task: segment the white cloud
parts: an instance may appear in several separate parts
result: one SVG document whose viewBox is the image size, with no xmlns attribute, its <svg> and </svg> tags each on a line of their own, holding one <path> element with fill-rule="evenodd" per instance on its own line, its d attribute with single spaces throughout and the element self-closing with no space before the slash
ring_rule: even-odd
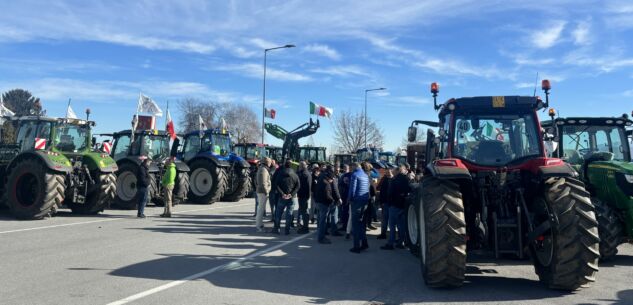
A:
<svg viewBox="0 0 633 305">
<path fill-rule="evenodd" d="M 326 45 L 320 44 L 308 44 L 300 49 L 304 52 L 312 53 L 321 56 L 326 57 L 333 60 L 339 60 L 341 59 L 341 55 L 334 49 Z"/>
<path fill-rule="evenodd" d="M 243 76 L 254 78 L 263 78 L 263 66 L 259 64 L 248 63 L 244 64 L 223 65 L 212 68 L 215 70 L 220 71 L 226 71 L 236 73 Z M 267 67 L 266 72 L 266 78 L 271 80 L 288 81 L 297 81 L 299 82 L 310 81 L 313 79 L 311 77 L 297 73 Z"/>
<path fill-rule="evenodd" d="M 520 83 L 516 83 L 514 86 L 515 88 L 520 89 L 528 88 L 532 88 L 536 85 L 534 83 L 526 82 L 522 82 Z"/>
<path fill-rule="evenodd" d="M 328 67 L 311 69 L 310 72 L 324 74 L 334 76 L 344 77 L 359 76 L 370 76 L 370 74 L 362 68 L 354 65 L 346 65 L 344 66 L 332 66 Z"/>
<path fill-rule="evenodd" d="M 621 54 L 621 50 L 615 49 L 616 50 L 611 50 L 599 55 L 595 55 L 587 50 L 583 49 L 568 53 L 563 60 L 565 64 L 584 67 L 588 67 L 603 72 L 610 72 L 621 68 L 633 66 L 633 57 L 626 57 Z"/>
<path fill-rule="evenodd" d="M 411 107 L 415 107 L 432 103 L 432 99 L 425 98 L 418 96 L 394 96 L 396 97 L 391 97 L 387 99 L 385 104 L 390 106 Z"/>
<path fill-rule="evenodd" d="M 546 49 L 551 47 L 558 43 L 567 22 L 562 21 L 558 21 L 553 23 L 546 27 L 532 33 L 530 37 L 531 42 L 537 47 L 542 49 Z"/>
<path fill-rule="evenodd" d="M 572 35 L 574 40 L 575 45 L 586 45 L 591 43 L 591 39 L 590 35 L 591 25 L 588 21 L 582 21 L 577 24 L 576 28 L 572 31 Z"/>
<path fill-rule="evenodd" d="M 633 97 L 633 89 L 629 90 L 627 90 L 622 93 L 623 96 L 628 97 Z"/>
</svg>

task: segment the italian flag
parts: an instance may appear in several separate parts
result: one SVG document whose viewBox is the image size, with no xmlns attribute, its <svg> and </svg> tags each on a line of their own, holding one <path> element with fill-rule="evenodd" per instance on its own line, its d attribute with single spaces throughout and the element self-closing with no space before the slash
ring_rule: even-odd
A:
<svg viewBox="0 0 633 305">
<path fill-rule="evenodd" d="M 310 102 L 310 114 L 320 116 L 326 117 L 330 118 L 331 117 L 333 113 L 333 109 L 322 106 L 312 102 Z"/>
</svg>

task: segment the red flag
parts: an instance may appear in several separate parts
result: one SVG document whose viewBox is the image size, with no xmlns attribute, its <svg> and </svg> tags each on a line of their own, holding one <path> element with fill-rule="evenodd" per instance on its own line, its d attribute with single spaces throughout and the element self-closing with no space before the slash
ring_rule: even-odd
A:
<svg viewBox="0 0 633 305">
<path fill-rule="evenodd" d="M 276 113 L 277 112 L 273 109 L 267 109 L 266 107 L 265 112 L 265 117 L 273 119 L 275 119 Z"/>
<path fill-rule="evenodd" d="M 176 137 L 176 133 L 174 128 L 174 124 L 170 114 L 169 109 L 167 109 L 166 122 L 166 130 L 169 134 L 171 139 L 174 140 Z"/>
</svg>

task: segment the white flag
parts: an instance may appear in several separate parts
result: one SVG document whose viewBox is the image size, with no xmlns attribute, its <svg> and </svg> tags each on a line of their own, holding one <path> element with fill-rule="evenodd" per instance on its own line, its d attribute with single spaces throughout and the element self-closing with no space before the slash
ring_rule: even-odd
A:
<svg viewBox="0 0 633 305">
<path fill-rule="evenodd" d="M 6 107 L 4 105 L 3 100 L 1 94 L 0 95 L 0 116 L 14 116 L 14 113 Z"/>
<path fill-rule="evenodd" d="M 66 114 L 66 118 L 77 119 L 79 118 L 77 116 L 71 107 L 70 104 L 68 104 Z"/>
<path fill-rule="evenodd" d="M 146 113 L 148 113 L 158 117 L 162 117 L 163 113 L 161 109 L 159 107 L 156 102 L 149 97 L 144 95 L 141 93 L 139 97 L 138 105 L 137 108 L 137 112 Z"/>
<path fill-rule="evenodd" d="M 199 130 L 205 130 L 206 128 L 206 126 L 202 117 L 201 116 L 200 114 L 199 116 Z"/>
</svg>

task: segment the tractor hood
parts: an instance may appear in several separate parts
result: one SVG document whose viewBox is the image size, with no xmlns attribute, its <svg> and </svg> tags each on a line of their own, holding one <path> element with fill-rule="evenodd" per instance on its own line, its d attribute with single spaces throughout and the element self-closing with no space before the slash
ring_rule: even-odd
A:
<svg viewBox="0 0 633 305">
<path fill-rule="evenodd" d="M 633 175 L 633 162 L 613 161 L 596 161 L 589 164 L 588 167 L 591 169 L 596 168 L 609 170 L 615 173 L 620 173 L 628 175 Z"/>
</svg>

